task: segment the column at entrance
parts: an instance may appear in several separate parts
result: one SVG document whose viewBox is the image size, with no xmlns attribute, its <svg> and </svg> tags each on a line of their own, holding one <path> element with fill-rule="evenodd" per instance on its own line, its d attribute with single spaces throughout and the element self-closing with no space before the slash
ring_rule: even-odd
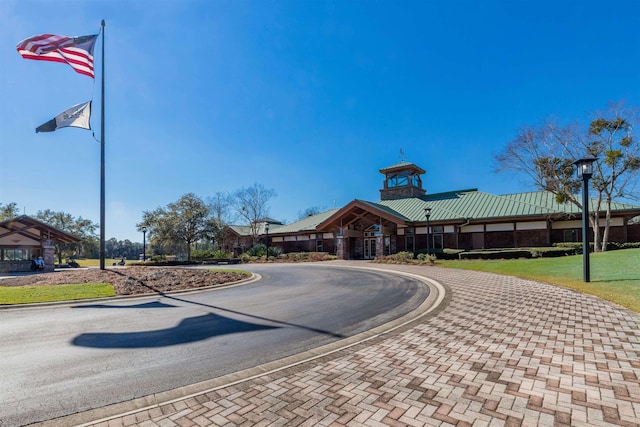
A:
<svg viewBox="0 0 640 427">
<path fill-rule="evenodd" d="M 344 236 L 338 236 L 336 239 L 336 257 L 339 259 L 344 260 L 349 259 L 348 237 Z"/>
<path fill-rule="evenodd" d="M 50 272 L 54 271 L 55 267 L 55 246 L 51 245 L 51 242 L 47 241 L 48 244 L 43 245 L 42 250 L 42 255 L 45 263 L 44 272 Z"/>
</svg>

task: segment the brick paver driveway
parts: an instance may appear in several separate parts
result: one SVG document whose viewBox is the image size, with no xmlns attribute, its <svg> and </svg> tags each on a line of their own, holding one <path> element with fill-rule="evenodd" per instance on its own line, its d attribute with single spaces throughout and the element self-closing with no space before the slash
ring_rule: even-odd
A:
<svg viewBox="0 0 640 427">
<path fill-rule="evenodd" d="M 498 426 L 609 425 L 638 426 L 640 417 L 640 315 L 590 296 L 542 283 L 491 274 L 427 267 L 335 262 L 341 265 L 353 265 L 392 269 L 425 275 L 446 286 L 447 298 L 437 311 L 392 333 L 304 364 L 195 396 L 105 421 L 100 425 L 182 426 L 269 425 L 429 426 L 450 425 Z"/>
</svg>

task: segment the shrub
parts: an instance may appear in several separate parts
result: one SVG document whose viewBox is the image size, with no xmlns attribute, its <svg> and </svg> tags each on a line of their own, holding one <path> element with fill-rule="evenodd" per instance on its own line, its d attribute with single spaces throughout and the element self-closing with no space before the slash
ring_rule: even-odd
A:
<svg viewBox="0 0 640 427">
<path fill-rule="evenodd" d="M 270 246 L 268 249 L 269 256 L 272 257 L 276 258 L 281 256 L 282 254 L 282 249 L 278 247 L 274 246 Z"/>
<path fill-rule="evenodd" d="M 201 261 L 207 259 L 224 259 L 233 258 L 233 253 L 220 250 L 214 250 L 216 251 L 208 250 L 195 250 L 191 252 L 191 256 L 192 260 L 199 260 Z"/>
<path fill-rule="evenodd" d="M 215 259 L 226 259 L 233 258 L 233 254 L 232 252 L 228 252 L 221 250 L 217 250 L 213 252 L 212 257 Z"/>
<path fill-rule="evenodd" d="M 392 254 L 384 256 L 377 256 L 375 260 L 376 262 L 389 263 L 414 263 L 414 253 L 405 251 L 403 252 L 399 252 L 395 254 Z"/>
<path fill-rule="evenodd" d="M 529 249 L 532 255 L 532 258 L 545 257 L 557 257 L 576 254 L 572 248 L 556 247 L 540 247 L 538 248 L 531 248 Z"/>
<path fill-rule="evenodd" d="M 620 245 L 620 248 L 623 249 L 640 248 L 640 242 L 628 242 Z"/>
<path fill-rule="evenodd" d="M 417 255 L 417 260 L 421 262 L 422 263 L 428 263 L 433 264 L 437 260 L 437 256 L 435 254 L 431 254 L 421 253 Z"/>
<path fill-rule="evenodd" d="M 254 258 L 246 252 L 241 254 L 240 255 L 239 257 L 242 263 L 247 263 L 251 262 Z"/>
<path fill-rule="evenodd" d="M 455 260 L 460 259 L 460 254 L 464 252 L 466 252 L 462 249 L 457 249 L 445 248 L 443 249 L 439 249 L 433 252 L 438 257 L 438 259 L 451 260 Z"/>
<path fill-rule="evenodd" d="M 530 250 L 526 249 L 499 249 L 495 250 L 480 250 L 474 251 L 464 252 L 460 254 L 460 259 L 508 259 L 527 258 L 531 258 L 532 254 Z"/>
<path fill-rule="evenodd" d="M 208 258 L 213 258 L 213 253 L 212 251 L 199 249 L 191 251 L 191 259 L 194 260 L 202 260 Z"/>
<path fill-rule="evenodd" d="M 281 256 L 282 259 L 292 262 L 305 262 L 324 261 L 329 260 L 336 259 L 336 257 L 325 252 L 291 252 Z"/>
<path fill-rule="evenodd" d="M 255 245 L 248 249 L 246 253 L 250 256 L 255 257 L 261 257 L 266 255 L 267 248 L 265 244 L 260 243 Z"/>
<path fill-rule="evenodd" d="M 390 258 L 397 261 L 402 262 L 409 262 L 413 260 L 414 258 L 414 252 L 402 251 L 395 254 L 389 255 Z"/>
</svg>

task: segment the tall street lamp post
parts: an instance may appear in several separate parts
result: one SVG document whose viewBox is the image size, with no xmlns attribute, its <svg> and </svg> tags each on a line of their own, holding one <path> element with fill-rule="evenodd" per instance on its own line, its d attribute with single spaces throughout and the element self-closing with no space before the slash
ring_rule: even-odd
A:
<svg viewBox="0 0 640 427">
<path fill-rule="evenodd" d="M 144 226 L 142 227 L 143 237 L 143 263 L 146 263 L 146 226 Z"/>
<path fill-rule="evenodd" d="M 588 236 L 589 226 L 589 209 L 588 186 L 588 182 L 591 178 L 593 174 L 593 163 L 598 159 L 594 158 L 584 158 L 577 160 L 573 163 L 576 167 L 578 178 L 581 178 L 583 182 L 582 191 L 582 230 L 583 252 L 583 278 L 584 282 L 590 282 L 589 240 Z"/>
<path fill-rule="evenodd" d="M 268 255 L 269 245 L 269 223 L 265 221 L 266 242 L 266 261 L 268 261 L 269 253 Z"/>
<path fill-rule="evenodd" d="M 430 233 L 430 219 L 431 209 L 432 208 L 428 207 L 424 209 L 426 218 L 427 230 L 427 255 L 430 255 L 431 250 Z"/>
</svg>

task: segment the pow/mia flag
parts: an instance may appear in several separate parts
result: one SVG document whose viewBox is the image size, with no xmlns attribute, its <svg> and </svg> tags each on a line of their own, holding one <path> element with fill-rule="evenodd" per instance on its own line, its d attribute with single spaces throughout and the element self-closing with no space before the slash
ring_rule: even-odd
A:
<svg viewBox="0 0 640 427">
<path fill-rule="evenodd" d="M 89 102 L 78 104 L 66 110 L 47 122 L 36 128 L 36 133 L 41 132 L 52 132 L 60 128 L 67 127 L 76 127 L 86 129 L 91 129 L 90 125 L 91 107 L 91 100 Z"/>
</svg>

